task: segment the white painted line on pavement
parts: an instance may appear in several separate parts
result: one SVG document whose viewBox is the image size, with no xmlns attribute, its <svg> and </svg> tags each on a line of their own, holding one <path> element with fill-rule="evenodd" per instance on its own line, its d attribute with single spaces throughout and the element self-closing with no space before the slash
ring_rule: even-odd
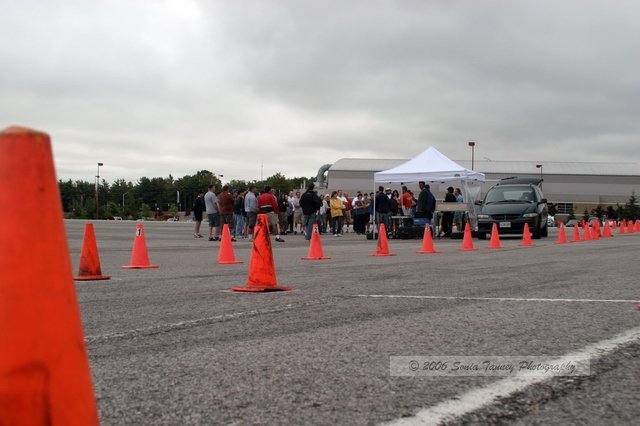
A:
<svg viewBox="0 0 640 426">
<path fill-rule="evenodd" d="M 608 299 L 574 299 L 562 298 L 558 299 L 544 298 L 515 298 L 497 297 L 493 298 L 489 297 L 474 297 L 452 296 L 436 296 L 414 295 L 374 295 L 355 295 L 356 297 L 371 298 L 401 298 L 424 299 L 459 300 L 495 301 L 537 302 L 571 302 L 594 303 L 598 302 L 615 303 L 640 303 L 640 300 Z"/>
<path fill-rule="evenodd" d="M 413 417 L 397 419 L 387 424 L 395 426 L 437 425 L 475 411 L 498 401 L 499 398 L 503 398 L 522 391 L 531 386 L 551 380 L 551 378 L 538 376 L 515 376 L 503 379 L 484 387 L 473 389 L 452 399 L 447 400 L 430 407 L 421 410 Z M 594 361 L 616 351 L 620 347 L 640 339 L 640 326 L 621 333 L 612 338 L 591 344 L 578 351 L 572 352 L 549 361 L 555 363 L 564 363 L 572 361 L 578 358 L 590 357 L 590 361 Z"/>
</svg>

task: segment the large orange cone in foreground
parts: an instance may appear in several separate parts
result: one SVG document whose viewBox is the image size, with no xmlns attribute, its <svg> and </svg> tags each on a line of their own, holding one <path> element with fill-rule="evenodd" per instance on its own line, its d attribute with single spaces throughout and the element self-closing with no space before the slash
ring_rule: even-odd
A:
<svg viewBox="0 0 640 426">
<path fill-rule="evenodd" d="M 560 223 L 557 240 L 556 239 L 556 244 L 567 244 L 568 242 L 566 235 L 565 226 L 563 223 Z"/>
<path fill-rule="evenodd" d="M 243 262 L 236 259 L 234 251 L 232 245 L 231 237 L 228 224 L 225 223 L 223 227 L 221 242 L 219 251 L 218 256 L 218 264 L 238 264 Z"/>
<path fill-rule="evenodd" d="M 49 135 L 24 128 L 12 127 L 0 132 L 0 205 L 4 207 L 0 233 L 0 297 L 0 425 L 95 425 L 99 423 L 77 300 L 62 213 L 59 189 L 54 168 Z M 20 209 L 8 208 L 15 204 L 16 191 L 27 190 L 29 195 L 22 198 Z M 34 236 L 32 227 L 26 224 L 36 223 L 44 232 Z M 46 205 L 46 214 L 41 213 Z"/>
<path fill-rule="evenodd" d="M 159 268 L 159 265 L 151 265 L 149 260 L 143 226 L 142 224 L 136 224 L 136 231 L 132 253 L 129 265 L 123 266 L 120 268 L 129 269 L 136 269 Z"/>
<path fill-rule="evenodd" d="M 526 247 L 530 247 L 534 246 L 531 239 L 531 234 L 530 229 L 528 223 L 524 223 L 524 228 L 522 240 L 520 244 L 518 245 Z"/>
<path fill-rule="evenodd" d="M 492 230 L 490 242 L 487 248 L 492 249 L 500 249 L 504 248 L 501 243 L 500 241 L 498 229 L 496 223 L 494 223 L 492 227 Z"/>
<path fill-rule="evenodd" d="M 309 256 L 301 258 L 304 260 L 323 260 L 330 259 L 330 257 L 325 257 L 323 251 L 322 245 L 319 233 L 318 225 L 314 224 L 313 226 L 308 255 Z"/>
<path fill-rule="evenodd" d="M 469 223 L 467 223 L 465 227 L 462 244 L 461 245 L 460 250 L 463 251 L 473 251 L 478 250 L 478 249 L 474 247 L 471 231 L 471 229 Z"/>
<path fill-rule="evenodd" d="M 369 256 L 395 256 L 395 254 L 390 252 L 388 245 L 387 233 L 384 223 L 380 224 L 377 246 L 376 251 Z"/>
<path fill-rule="evenodd" d="M 103 275 L 102 276 L 101 266 L 97 246 L 93 224 L 89 223 L 85 225 L 85 230 L 82 248 L 78 275 L 73 279 L 81 281 L 85 280 L 107 280 L 112 277 Z"/>
<path fill-rule="evenodd" d="M 430 225 L 425 225 L 425 229 L 423 238 L 422 249 L 416 252 L 417 253 L 429 254 L 432 253 L 441 253 L 435 250 Z"/>
<path fill-rule="evenodd" d="M 288 287 L 278 287 L 277 282 L 274 261 L 269 233 L 269 226 L 266 214 L 259 214 L 257 220 L 254 230 L 254 235 L 252 251 L 250 258 L 247 287 L 236 287 L 232 288 L 233 291 L 250 292 L 286 291 L 293 290 Z"/>
</svg>

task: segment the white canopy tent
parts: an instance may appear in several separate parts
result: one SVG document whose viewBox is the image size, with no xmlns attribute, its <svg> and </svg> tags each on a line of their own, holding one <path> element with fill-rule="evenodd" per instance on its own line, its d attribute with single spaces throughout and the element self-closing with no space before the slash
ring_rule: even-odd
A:
<svg viewBox="0 0 640 426">
<path fill-rule="evenodd" d="M 414 158 L 393 168 L 383 171 L 374 174 L 374 182 L 381 182 L 395 183 L 402 182 L 438 182 L 443 183 L 455 181 L 470 182 L 485 182 L 485 174 L 467 169 L 454 162 L 433 147 L 429 148 Z"/>
<path fill-rule="evenodd" d="M 459 182 L 463 189 L 463 196 L 470 215 L 475 223 L 475 216 L 473 206 L 480 193 L 480 184 L 485 181 L 485 175 L 463 167 L 448 158 L 433 147 L 429 148 L 414 158 L 393 168 L 383 171 L 374 174 L 374 184 L 379 183 L 402 183 L 413 182 L 440 183 Z"/>
</svg>

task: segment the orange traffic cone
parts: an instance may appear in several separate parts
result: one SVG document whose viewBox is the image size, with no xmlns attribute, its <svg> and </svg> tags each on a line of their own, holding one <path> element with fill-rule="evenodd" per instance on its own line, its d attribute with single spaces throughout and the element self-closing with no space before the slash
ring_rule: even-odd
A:
<svg viewBox="0 0 640 426">
<path fill-rule="evenodd" d="M 427 254 L 434 253 L 441 253 L 435 250 L 430 225 L 425 225 L 425 229 L 423 237 L 422 249 L 415 253 L 423 253 Z"/>
<path fill-rule="evenodd" d="M 24 128 L 12 127 L 0 132 L 0 205 L 4 207 L 0 236 L 0 247 L 4 248 L 0 256 L 0 389 L 0 423 L 4 425 L 99 425 L 98 416 L 74 284 L 58 184 L 54 167 L 50 139 L 47 134 Z M 37 196 L 23 197 L 21 209 L 7 208 L 14 205 L 17 188 L 30 188 Z M 47 235 L 35 239 L 32 233 L 31 223 L 36 223 Z M 42 215 L 42 206 L 46 206 L 47 213 Z"/>
<path fill-rule="evenodd" d="M 497 225 L 495 222 L 492 227 L 492 230 L 490 242 L 487 248 L 492 249 L 500 249 L 504 248 L 501 243 L 500 240 Z"/>
<path fill-rule="evenodd" d="M 556 243 L 557 244 L 566 244 L 568 243 L 566 235 L 565 227 L 563 223 L 560 223 L 560 225 L 558 233 L 558 237 Z"/>
<path fill-rule="evenodd" d="M 330 257 L 324 257 L 323 250 L 319 233 L 318 225 L 314 224 L 313 226 L 308 255 L 307 257 L 302 257 L 303 260 L 321 260 L 330 259 Z"/>
<path fill-rule="evenodd" d="M 86 280 L 107 280 L 112 277 L 103 275 L 102 276 L 101 266 L 96 241 L 93 224 L 87 223 L 85 228 L 78 275 L 73 279 L 81 281 Z"/>
<path fill-rule="evenodd" d="M 592 237 L 595 241 L 596 240 L 600 239 L 600 225 L 599 221 L 595 221 L 593 222 L 592 233 Z"/>
<path fill-rule="evenodd" d="M 633 233 L 634 231 L 633 221 L 631 219 L 627 221 L 627 233 Z"/>
<path fill-rule="evenodd" d="M 377 246 L 376 251 L 369 256 L 395 256 L 395 254 L 390 252 L 388 245 L 387 233 L 384 223 L 380 224 Z"/>
<path fill-rule="evenodd" d="M 254 230 L 254 234 L 252 250 L 247 281 L 247 287 L 235 287 L 230 290 L 242 292 L 258 292 L 281 291 L 288 291 L 293 289 L 286 287 L 278 287 L 277 283 L 275 267 L 270 238 L 269 233 L 269 226 L 266 214 L 259 214 L 257 220 Z"/>
<path fill-rule="evenodd" d="M 626 224 L 626 220 L 624 219 L 622 219 L 618 232 L 620 234 L 624 234 L 626 233 L 626 229 L 627 225 Z"/>
<path fill-rule="evenodd" d="M 617 220 L 612 220 L 611 228 L 614 229 L 618 228 L 617 227 Z"/>
<path fill-rule="evenodd" d="M 478 249 L 474 247 L 471 231 L 471 228 L 469 223 L 467 223 L 465 227 L 462 244 L 461 245 L 460 250 L 463 251 L 473 251 L 478 250 Z"/>
<path fill-rule="evenodd" d="M 606 220 L 605 222 L 603 234 L 602 236 L 606 238 L 607 237 L 613 237 L 612 230 L 611 232 L 611 227 L 609 224 L 609 220 Z"/>
<path fill-rule="evenodd" d="M 520 244 L 518 245 L 525 247 L 531 247 L 535 245 L 532 243 L 531 234 L 528 223 L 524 223 L 524 228 L 522 240 Z"/>
<path fill-rule="evenodd" d="M 129 265 L 123 266 L 120 268 L 127 269 L 136 269 L 159 268 L 159 265 L 151 265 L 149 260 L 143 226 L 142 224 L 136 224 L 136 231 L 132 253 Z"/>
<path fill-rule="evenodd" d="M 640 232 L 640 219 L 636 219 L 635 221 L 634 228 L 634 232 Z"/>
<path fill-rule="evenodd" d="M 573 236 L 571 242 L 573 243 L 578 242 L 582 242 L 581 235 L 580 237 L 580 232 L 579 227 L 577 222 L 573 227 Z"/>
<path fill-rule="evenodd" d="M 218 257 L 218 264 L 238 264 L 243 262 L 236 259 L 234 251 L 232 245 L 231 237 L 228 224 L 225 223 L 223 227 L 221 242 Z"/>
<path fill-rule="evenodd" d="M 583 221 L 583 225 L 584 239 L 586 241 L 593 240 L 590 224 L 585 221 Z"/>
</svg>

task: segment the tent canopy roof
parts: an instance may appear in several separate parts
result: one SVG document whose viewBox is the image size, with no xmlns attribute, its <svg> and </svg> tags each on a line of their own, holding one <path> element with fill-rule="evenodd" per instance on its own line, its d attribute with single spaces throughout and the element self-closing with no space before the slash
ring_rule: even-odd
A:
<svg viewBox="0 0 640 426">
<path fill-rule="evenodd" d="M 472 181 L 485 182 L 485 174 L 467 169 L 454 162 L 433 147 L 429 148 L 414 158 L 390 169 L 375 173 L 374 178 L 375 182 L 416 182 L 420 181 L 431 182 Z"/>
</svg>

